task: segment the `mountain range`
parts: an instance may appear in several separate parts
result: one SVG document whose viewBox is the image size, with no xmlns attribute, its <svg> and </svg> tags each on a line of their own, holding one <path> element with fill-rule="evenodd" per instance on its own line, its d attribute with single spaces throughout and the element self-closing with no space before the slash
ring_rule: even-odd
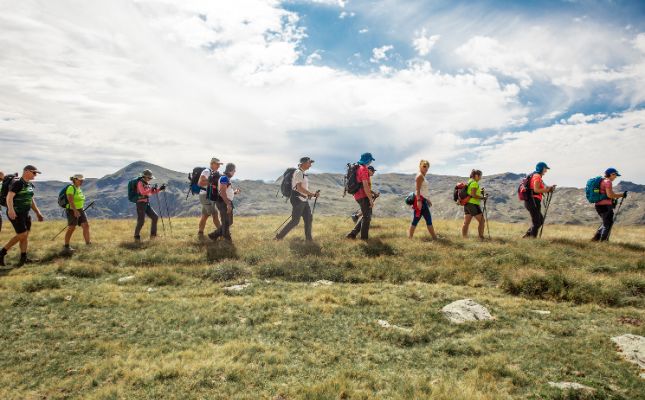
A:
<svg viewBox="0 0 645 400">
<path fill-rule="evenodd" d="M 164 183 L 168 185 L 167 193 L 152 198 L 153 207 L 159 211 L 159 199 L 163 205 L 162 210 L 166 216 L 166 202 L 171 216 L 199 216 L 201 208 L 198 197 L 188 194 L 188 173 L 171 170 L 142 161 L 137 161 L 111 174 L 98 179 L 92 178 L 85 181 L 83 188 L 88 201 L 95 200 L 95 207 L 88 212 L 89 218 L 133 218 L 135 206 L 127 200 L 127 182 L 146 169 L 152 170 L 158 184 Z M 489 195 L 488 216 L 491 220 L 528 223 L 528 215 L 522 203 L 517 200 L 516 190 L 524 175 L 512 173 L 484 176 L 480 182 Z M 235 199 L 236 215 L 256 215 L 271 214 L 288 215 L 291 207 L 279 193 L 279 180 L 268 182 L 257 180 L 238 180 L 233 183 L 243 191 Z M 410 218 L 410 208 L 404 203 L 404 199 L 414 188 L 414 174 L 387 173 L 374 175 L 373 188 L 382 194 L 375 206 L 375 217 L 382 216 Z M 554 194 L 547 222 L 565 224 L 596 224 L 600 221 L 593 206 L 586 201 L 584 189 L 559 187 Z M 316 215 L 349 215 L 358 208 L 351 195 L 343 196 L 343 175 L 330 173 L 309 174 L 310 190 L 321 190 L 321 195 L 315 210 Z M 463 211 L 452 200 L 454 186 L 461 181 L 466 181 L 464 177 L 428 174 L 433 214 L 434 219 L 462 219 Z M 617 192 L 627 189 L 630 193 L 621 210 L 619 220 L 621 224 L 645 224 L 645 186 L 624 181 L 615 187 Z M 37 202 L 46 217 L 52 219 L 62 218 L 62 210 L 57 204 L 57 194 L 68 183 L 57 181 L 35 181 Z"/>
</svg>

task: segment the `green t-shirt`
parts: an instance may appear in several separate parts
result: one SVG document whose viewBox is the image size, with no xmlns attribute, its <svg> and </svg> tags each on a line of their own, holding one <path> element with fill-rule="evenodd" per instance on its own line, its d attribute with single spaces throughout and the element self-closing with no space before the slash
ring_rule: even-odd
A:
<svg viewBox="0 0 645 400">
<path fill-rule="evenodd" d="M 475 188 L 476 190 L 476 194 L 477 196 L 481 196 L 481 189 L 478 182 L 471 178 L 472 179 L 469 179 L 467 187 L 467 191 L 468 195 L 472 195 L 472 189 Z M 480 205 L 481 201 L 481 199 L 476 199 L 472 197 L 471 197 L 468 202 L 470 204 Z"/>
<path fill-rule="evenodd" d="M 77 188 L 73 185 L 69 185 L 66 191 L 66 195 L 72 195 L 74 200 L 75 205 L 77 210 L 82 210 L 84 206 L 85 198 L 84 194 L 81 189 L 82 188 Z M 66 207 L 66 208 L 70 208 L 70 207 L 69 203 Z"/>
<path fill-rule="evenodd" d="M 9 190 L 15 194 L 13 201 L 13 208 L 16 213 L 22 213 L 27 212 L 31 209 L 34 193 L 34 186 L 32 183 L 28 182 L 21 178 L 12 184 Z"/>
</svg>

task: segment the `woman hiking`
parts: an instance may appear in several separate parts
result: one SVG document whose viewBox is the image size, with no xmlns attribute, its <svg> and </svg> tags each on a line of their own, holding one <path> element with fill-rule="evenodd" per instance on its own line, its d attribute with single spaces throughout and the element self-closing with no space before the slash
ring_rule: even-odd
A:
<svg viewBox="0 0 645 400">
<path fill-rule="evenodd" d="M 627 191 L 619 194 L 614 193 L 613 188 L 613 182 L 616 178 L 621 176 L 619 172 L 614 168 L 608 168 L 605 172 L 604 178 L 600 184 L 600 194 L 605 195 L 606 198 L 595 203 L 595 209 L 602 220 L 602 224 L 592 239 L 592 241 L 608 241 L 614 221 L 614 214 L 615 200 L 621 198 L 627 198 Z"/>
<path fill-rule="evenodd" d="M 484 235 L 485 223 L 483 212 L 480 206 L 481 200 L 485 200 L 484 190 L 480 187 L 479 182 L 482 176 L 482 171 L 473 169 L 470 174 L 470 178 L 467 184 L 467 192 L 470 198 L 464 206 L 464 222 L 462 228 L 462 238 L 468 238 L 468 232 L 471 221 L 474 217 L 478 222 L 478 233 L 480 241 L 485 239 Z"/>
<path fill-rule="evenodd" d="M 426 176 L 430 166 L 429 160 L 421 160 L 419 164 L 419 172 L 415 179 L 415 193 L 412 207 L 413 209 L 413 218 L 408 231 L 408 238 L 412 239 L 417 225 L 423 216 L 426 223 L 429 234 L 436 240 L 437 236 L 434 230 L 430 209 L 432 205 L 431 201 L 429 199 L 429 185 Z"/>
<path fill-rule="evenodd" d="M 90 230 L 88 220 L 84 210 L 85 200 L 85 196 L 81 188 L 84 181 L 84 176 L 81 174 L 76 174 L 70 178 L 72 184 L 68 185 L 65 194 L 67 198 L 66 213 L 68 226 L 64 240 L 64 252 L 69 254 L 76 250 L 70 247 L 70 240 L 77 226 L 81 226 L 83 231 L 83 235 L 86 245 L 91 245 L 90 234 Z"/>
<path fill-rule="evenodd" d="M 528 197 L 525 201 L 525 207 L 530 213 L 532 224 L 523 237 L 524 238 L 537 238 L 540 228 L 544 222 L 544 218 L 541 211 L 541 203 L 543 198 L 543 194 L 553 192 L 556 186 L 546 186 L 543 181 L 543 177 L 550 168 L 548 166 L 545 162 L 539 162 L 536 166 L 535 172 L 531 176 L 529 183 L 529 190 Z"/>
<path fill-rule="evenodd" d="M 162 184 L 159 188 L 151 186 L 150 182 L 155 178 L 150 170 L 146 169 L 142 173 L 137 183 L 136 187 L 138 198 L 136 203 L 137 219 L 137 224 L 135 228 L 134 237 L 135 242 L 139 242 L 141 240 L 140 233 L 145 221 L 147 215 L 151 220 L 151 227 L 150 238 L 153 239 L 157 237 L 157 229 L 158 215 L 150 205 L 150 196 L 157 194 L 166 188 L 165 184 Z"/>
</svg>

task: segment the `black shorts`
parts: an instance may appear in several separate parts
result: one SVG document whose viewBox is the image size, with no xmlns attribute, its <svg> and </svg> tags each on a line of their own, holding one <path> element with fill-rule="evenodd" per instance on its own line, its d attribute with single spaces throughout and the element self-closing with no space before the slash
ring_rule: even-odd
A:
<svg viewBox="0 0 645 400">
<path fill-rule="evenodd" d="M 29 211 L 25 211 L 27 212 L 16 213 L 16 219 L 9 219 L 16 233 L 17 234 L 21 234 L 30 231 L 31 225 L 31 217 Z M 7 216 L 8 218 L 8 211 Z"/>
<path fill-rule="evenodd" d="M 482 214 L 482 211 L 480 205 L 473 204 L 471 203 L 467 203 L 464 207 L 464 213 L 467 215 L 476 216 Z"/>
<path fill-rule="evenodd" d="M 84 223 L 87 223 L 88 221 L 84 210 L 78 210 L 80 213 L 79 219 L 74 216 L 73 210 L 69 209 L 66 210 L 66 211 L 68 226 L 80 226 Z"/>
</svg>

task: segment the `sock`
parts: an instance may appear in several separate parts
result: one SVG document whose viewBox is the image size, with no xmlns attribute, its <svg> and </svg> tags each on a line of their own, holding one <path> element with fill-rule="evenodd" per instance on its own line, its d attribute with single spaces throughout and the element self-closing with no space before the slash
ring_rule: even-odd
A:
<svg viewBox="0 0 645 400">
<path fill-rule="evenodd" d="M 69 248 L 71 246 L 69 244 L 65 244 L 64 246 L 65 248 Z"/>
<path fill-rule="evenodd" d="M 3 247 L 0 251 L 0 256 L 3 256 L 7 254 L 7 250 Z"/>
<path fill-rule="evenodd" d="M 20 257 L 21 259 L 25 259 L 27 258 L 27 254 L 26 252 L 22 253 L 22 251 Z"/>
</svg>

